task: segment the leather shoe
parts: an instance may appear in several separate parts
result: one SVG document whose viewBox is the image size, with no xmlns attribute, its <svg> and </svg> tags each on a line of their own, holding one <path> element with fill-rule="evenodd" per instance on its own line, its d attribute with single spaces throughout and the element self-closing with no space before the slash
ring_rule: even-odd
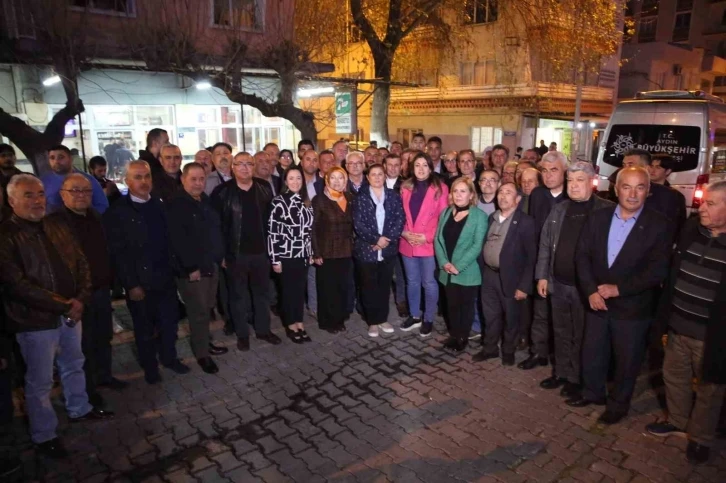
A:
<svg viewBox="0 0 726 483">
<path fill-rule="evenodd" d="M 559 378 L 555 376 L 550 377 L 543 380 L 539 383 L 540 387 L 550 390 L 559 388 L 567 383 L 566 379 L 562 378 Z"/>
<path fill-rule="evenodd" d="M 238 338 L 237 343 L 237 349 L 241 351 L 249 351 L 250 349 L 250 345 L 249 338 L 244 337 L 246 338 Z"/>
<path fill-rule="evenodd" d="M 67 458 L 69 455 L 67 451 L 61 442 L 59 438 L 55 437 L 54 439 L 35 445 L 39 452 L 48 457 L 58 459 L 63 458 Z"/>
<path fill-rule="evenodd" d="M 576 397 L 572 398 L 566 400 L 565 403 L 569 406 L 577 408 L 586 407 L 592 404 L 602 406 L 607 402 L 603 399 L 603 400 L 592 401 L 581 396 Z"/>
<path fill-rule="evenodd" d="M 69 418 L 71 422 L 93 421 L 109 419 L 114 417 L 116 413 L 95 407 L 85 415 L 75 418 Z"/>
<path fill-rule="evenodd" d="M 187 374 L 192 370 L 188 366 L 184 364 L 178 358 L 169 364 L 164 364 L 164 368 L 165 367 L 169 369 L 178 374 Z"/>
<path fill-rule="evenodd" d="M 472 356 L 472 361 L 477 362 L 482 362 L 487 360 L 499 358 L 499 353 L 497 352 L 491 353 L 487 353 L 483 350 L 478 353 Z"/>
<path fill-rule="evenodd" d="M 580 384 L 577 384 L 567 381 L 560 391 L 560 395 L 566 398 L 571 399 L 575 398 L 581 395 L 582 388 Z"/>
<path fill-rule="evenodd" d="M 157 369 L 156 371 L 145 372 L 144 378 L 147 383 L 151 385 L 157 384 L 158 383 L 162 381 L 162 379 L 160 374 Z"/>
<path fill-rule="evenodd" d="M 97 385 L 100 387 L 103 387 L 118 391 L 120 391 L 128 387 L 129 383 L 125 381 L 120 380 L 115 377 L 111 377 L 106 381 L 101 382 Z"/>
<path fill-rule="evenodd" d="M 607 409 L 598 419 L 598 422 L 603 424 L 610 425 L 615 424 L 621 421 L 627 414 L 627 412 L 618 411 L 618 412 Z"/>
<path fill-rule="evenodd" d="M 502 356 L 502 365 L 505 366 L 514 366 L 515 362 L 515 356 L 512 352 L 512 354 L 503 353 Z"/>
<path fill-rule="evenodd" d="M 226 347 L 221 346 L 217 346 L 210 342 L 208 346 L 208 353 L 211 355 L 220 355 L 225 354 L 228 352 L 228 348 Z"/>
<path fill-rule="evenodd" d="M 454 353 L 460 353 L 466 349 L 468 342 L 467 338 L 462 339 L 456 338 L 450 338 L 444 346 L 445 348 Z"/>
<path fill-rule="evenodd" d="M 93 393 L 88 394 L 88 400 L 91 405 L 95 407 L 99 407 L 104 406 L 105 402 L 102 396 L 97 392 L 93 392 Z"/>
<path fill-rule="evenodd" d="M 21 469 L 22 463 L 20 459 L 16 457 L 0 460 L 0 477 L 8 477 Z M 13 481 L 11 480 L 5 480 L 8 481 Z"/>
<path fill-rule="evenodd" d="M 270 332 L 270 333 L 263 334 L 259 334 L 257 335 L 257 339 L 265 341 L 273 345 L 278 345 L 282 342 L 280 338 L 276 335 L 275 334 Z"/>
<path fill-rule="evenodd" d="M 213 361 L 211 357 L 206 357 L 204 358 L 196 359 L 199 365 L 204 372 L 208 374 L 213 374 L 218 373 L 219 369 L 215 362 Z"/>
<path fill-rule="evenodd" d="M 548 359 L 545 357 L 539 357 L 535 355 L 530 355 L 528 358 L 518 364 L 517 367 L 524 370 L 529 370 L 534 368 L 538 366 L 548 366 Z"/>
</svg>

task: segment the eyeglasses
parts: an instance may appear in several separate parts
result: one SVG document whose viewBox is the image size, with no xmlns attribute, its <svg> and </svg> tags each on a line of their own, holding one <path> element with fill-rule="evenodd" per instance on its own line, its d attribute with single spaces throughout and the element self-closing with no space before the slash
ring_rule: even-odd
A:
<svg viewBox="0 0 726 483">
<path fill-rule="evenodd" d="M 85 196 L 91 195 L 93 191 L 92 189 L 74 189 L 76 188 L 68 190 L 66 189 L 62 189 L 59 191 L 64 191 L 69 192 L 72 196 L 76 197 Z"/>
</svg>

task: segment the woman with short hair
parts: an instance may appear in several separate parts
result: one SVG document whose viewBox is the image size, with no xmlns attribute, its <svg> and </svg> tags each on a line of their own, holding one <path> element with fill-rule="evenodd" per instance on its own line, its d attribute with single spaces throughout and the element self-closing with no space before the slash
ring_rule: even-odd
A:
<svg viewBox="0 0 726 483">
<path fill-rule="evenodd" d="M 473 182 L 468 178 L 462 177 L 453 181 L 449 197 L 449 207 L 443 211 L 439 220 L 435 244 L 436 259 L 440 269 L 439 280 L 445 289 L 448 325 L 450 337 L 443 346 L 455 353 L 463 351 L 466 347 L 474 316 L 475 304 L 478 288 L 481 284 L 481 273 L 477 258 L 481 254 L 488 223 L 488 217 L 476 207 L 477 197 Z"/>
<path fill-rule="evenodd" d="M 354 244 L 354 257 L 360 282 L 361 301 L 364 309 L 364 317 L 369 326 L 368 336 L 373 337 L 379 336 L 379 329 L 386 333 L 391 333 L 394 329 L 388 321 L 389 297 L 395 262 L 398 251 L 399 240 L 405 221 L 405 217 L 400 195 L 385 186 L 385 171 L 381 164 L 370 165 L 367 176 L 368 183 L 362 186 L 353 202 L 353 213 L 354 229 L 356 236 Z"/>
</svg>

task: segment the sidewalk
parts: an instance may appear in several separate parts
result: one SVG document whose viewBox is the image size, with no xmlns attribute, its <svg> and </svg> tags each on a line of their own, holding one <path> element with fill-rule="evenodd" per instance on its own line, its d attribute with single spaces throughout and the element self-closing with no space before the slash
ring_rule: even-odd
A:
<svg viewBox="0 0 726 483">
<path fill-rule="evenodd" d="M 213 324 L 213 340 L 230 348 L 229 354 L 215 358 L 221 370 L 215 375 L 203 374 L 192 357 L 187 339 L 178 340 L 179 353 L 194 370 L 184 377 L 162 368 L 163 384 L 148 386 L 134 358 L 131 332 L 114 337 L 115 375 L 132 383 L 125 393 L 102 393 L 117 416 L 113 421 L 68 425 L 60 400 L 55 401 L 61 421 L 60 433 L 73 457 L 61 463 L 36 458 L 20 417 L 12 433 L 3 435 L 1 443 L 18 446 L 25 465 L 22 481 L 111 481 L 356 482 L 521 482 L 532 481 L 635 482 L 726 482 L 725 441 L 719 440 L 709 464 L 697 468 L 686 463 L 684 438 L 659 439 L 646 434 L 643 427 L 661 414 L 654 392 L 649 389 L 645 373 L 639 381 L 630 416 L 620 424 L 606 428 L 595 422 L 601 408 L 570 409 L 556 391 L 542 390 L 537 383 L 549 375 L 550 367 L 526 371 L 503 366 L 497 361 L 475 364 L 470 360 L 477 347 L 456 358 L 440 350 L 446 326 L 439 320 L 434 336 L 424 340 L 415 333 L 399 332 L 373 339 L 367 337 L 365 325 L 356 314 L 347 324 L 349 331 L 335 336 L 318 330 L 313 320 L 306 327 L 314 342 L 297 346 L 285 338 L 279 347 L 252 339 L 250 353 L 237 352 L 234 337 L 223 336 L 220 321 Z M 125 326 L 131 323 L 122 303 L 115 313 Z M 278 318 L 272 325 L 283 336 Z"/>
</svg>

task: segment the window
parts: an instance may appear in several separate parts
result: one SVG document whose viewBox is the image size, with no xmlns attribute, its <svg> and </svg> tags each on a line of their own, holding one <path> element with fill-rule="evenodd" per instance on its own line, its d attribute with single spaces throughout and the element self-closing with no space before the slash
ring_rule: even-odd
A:
<svg viewBox="0 0 726 483">
<path fill-rule="evenodd" d="M 481 62 L 462 62 L 460 65 L 460 85 L 474 85 L 478 86 L 495 85 L 496 83 L 495 66 L 496 64 L 494 60 L 488 60 Z"/>
<path fill-rule="evenodd" d="M 239 28 L 259 31 L 262 30 L 263 22 L 263 10 L 262 6 L 263 0 L 212 0 L 212 21 L 213 25 L 235 28 Z"/>
<path fill-rule="evenodd" d="M 26 38 L 35 39 L 35 27 L 32 14 L 30 8 L 24 0 L 13 0 L 5 3 L 5 12 L 4 10 L 7 31 L 12 38 Z"/>
<path fill-rule="evenodd" d="M 674 42 L 681 41 L 688 41 L 690 32 L 691 12 L 683 13 L 677 14 L 675 18 L 675 22 L 672 39 Z"/>
<path fill-rule="evenodd" d="M 726 86 L 726 76 L 715 76 L 713 86 L 716 87 L 722 87 Z"/>
<path fill-rule="evenodd" d="M 471 149 L 478 154 L 483 152 L 488 147 L 490 147 L 496 144 L 500 144 L 502 140 L 502 129 L 491 127 L 473 127 L 471 137 Z"/>
<path fill-rule="evenodd" d="M 135 15 L 134 0 L 71 0 L 71 5 L 78 8 L 87 9 L 99 12 L 100 13 L 107 13 L 123 15 Z"/>
<path fill-rule="evenodd" d="M 649 17 L 647 18 L 641 18 L 639 27 L 638 32 L 638 42 L 642 43 L 655 41 L 657 25 L 657 17 Z"/>
<path fill-rule="evenodd" d="M 498 11 L 497 0 L 466 0 L 464 24 L 483 24 L 496 21 L 498 16 Z"/>
<path fill-rule="evenodd" d="M 359 28 L 352 22 L 347 22 L 347 41 L 351 43 L 355 43 L 363 41 L 363 35 Z"/>
</svg>

